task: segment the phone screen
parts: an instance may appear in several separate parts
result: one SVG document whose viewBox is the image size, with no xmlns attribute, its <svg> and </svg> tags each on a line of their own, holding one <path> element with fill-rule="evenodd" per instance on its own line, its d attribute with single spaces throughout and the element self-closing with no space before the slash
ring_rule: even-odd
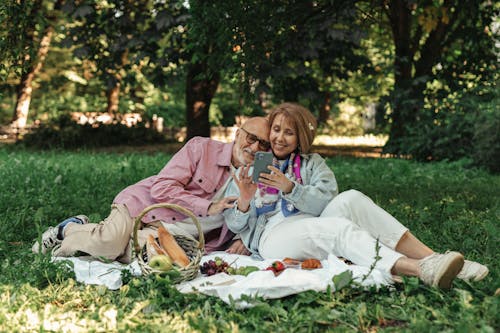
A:
<svg viewBox="0 0 500 333">
<path fill-rule="evenodd" d="M 267 169 L 267 165 L 272 165 L 273 161 L 273 156 L 271 152 L 267 152 L 259 151 L 255 153 L 254 166 L 252 177 L 252 178 L 255 183 L 258 182 L 259 177 L 260 173 L 270 173 L 271 171 Z"/>
</svg>

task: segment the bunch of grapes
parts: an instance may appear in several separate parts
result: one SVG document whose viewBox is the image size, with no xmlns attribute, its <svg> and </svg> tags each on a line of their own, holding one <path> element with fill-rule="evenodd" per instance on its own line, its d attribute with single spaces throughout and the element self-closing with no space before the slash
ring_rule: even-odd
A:
<svg viewBox="0 0 500 333">
<path fill-rule="evenodd" d="M 200 268 L 200 272 L 209 276 L 222 272 L 227 273 L 227 269 L 229 268 L 229 264 L 221 258 L 219 257 L 215 257 L 214 260 L 211 260 L 204 262 Z"/>
</svg>

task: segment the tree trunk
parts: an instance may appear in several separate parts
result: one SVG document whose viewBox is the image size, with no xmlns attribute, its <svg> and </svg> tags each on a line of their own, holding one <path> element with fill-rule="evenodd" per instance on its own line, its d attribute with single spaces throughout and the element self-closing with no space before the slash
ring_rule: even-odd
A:
<svg viewBox="0 0 500 333">
<path fill-rule="evenodd" d="M 121 87 L 122 77 L 119 72 L 121 68 L 123 68 L 128 62 L 128 58 L 129 50 L 125 49 L 120 58 L 121 60 L 119 64 L 119 68 L 115 69 L 114 71 L 110 71 L 110 81 L 108 85 L 108 88 L 106 92 L 107 99 L 107 103 L 106 112 L 113 116 L 115 119 L 118 115 L 119 107 L 120 91 Z"/>
<path fill-rule="evenodd" d="M 191 64 L 188 71 L 186 85 L 186 111 L 187 133 L 186 141 L 195 136 L 199 136 L 210 137 L 209 111 L 211 103 L 218 86 L 220 78 L 218 73 L 209 73 L 206 64 L 200 63 L 195 64 Z"/>
<path fill-rule="evenodd" d="M 326 123 L 330 116 L 331 106 L 331 94 L 330 92 L 326 92 L 324 97 L 325 97 L 323 106 L 319 109 L 318 125 L 321 124 Z"/>
<path fill-rule="evenodd" d="M 390 1 L 390 9 L 389 17 L 393 34 L 393 39 L 395 47 L 394 74 L 395 80 L 394 84 L 392 109 L 392 123 L 390 133 L 390 142 L 388 146 L 394 145 L 398 146 L 400 139 L 406 135 L 405 124 L 413 121 L 415 114 L 410 110 L 414 108 L 408 108 L 412 79 L 412 70 L 414 53 L 411 47 L 411 27 L 412 23 L 411 10 L 407 2 L 403 0 Z"/>
<path fill-rule="evenodd" d="M 417 25 L 412 29 L 416 19 L 412 15 L 412 4 L 405 0 L 394 0 L 389 2 L 389 10 L 387 14 L 391 25 L 395 50 L 394 72 L 395 79 L 392 97 L 392 123 L 388 142 L 384 148 L 385 152 L 398 154 L 403 153 L 401 144 L 405 137 L 409 136 L 408 129 L 416 123 L 424 106 L 424 93 L 428 79 L 432 76 L 432 68 L 439 61 L 447 35 L 451 33 L 449 21 L 438 19 L 435 27 L 429 34 L 422 46 L 422 27 Z M 450 0 L 445 0 L 441 9 L 446 12 L 451 4 Z M 457 15 L 453 15 L 450 22 L 455 21 Z M 420 57 L 415 59 L 416 51 L 419 51 Z"/>
<path fill-rule="evenodd" d="M 53 26 L 47 27 L 41 40 L 36 59 L 34 65 L 30 66 L 26 71 L 23 71 L 20 82 L 17 88 L 17 97 L 11 126 L 17 131 L 23 130 L 26 126 L 32 94 L 32 84 L 35 77 L 40 71 L 48 53 L 51 40 L 53 33 Z M 24 59 L 29 62 L 29 55 Z"/>
<path fill-rule="evenodd" d="M 118 112 L 119 108 L 119 104 L 120 88 L 121 84 L 120 83 L 119 78 L 115 78 L 115 80 L 113 80 L 114 85 L 106 91 L 107 101 L 107 103 L 106 112 L 115 117 Z"/>
</svg>

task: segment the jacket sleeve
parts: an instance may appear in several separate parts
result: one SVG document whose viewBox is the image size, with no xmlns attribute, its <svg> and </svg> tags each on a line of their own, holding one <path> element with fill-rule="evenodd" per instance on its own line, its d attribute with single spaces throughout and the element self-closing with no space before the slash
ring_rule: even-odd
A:
<svg viewBox="0 0 500 333">
<path fill-rule="evenodd" d="M 151 189 L 151 196 L 157 202 L 168 202 L 176 204 L 192 211 L 195 215 L 202 216 L 206 216 L 211 201 L 194 194 L 190 190 L 186 190 L 186 186 L 190 183 L 199 165 L 203 152 L 203 148 L 204 141 L 200 138 L 196 137 L 191 140 L 178 151 L 165 166 L 156 177 L 155 181 Z"/>
<path fill-rule="evenodd" d="M 304 213 L 308 213 L 315 216 L 319 216 L 328 203 L 338 194 L 338 189 L 336 180 L 333 172 L 328 166 L 323 158 L 317 154 L 312 154 L 305 157 L 301 167 L 301 173 L 303 184 L 296 183 L 291 193 L 282 195 L 284 199 L 290 202 L 299 210 Z"/>
</svg>

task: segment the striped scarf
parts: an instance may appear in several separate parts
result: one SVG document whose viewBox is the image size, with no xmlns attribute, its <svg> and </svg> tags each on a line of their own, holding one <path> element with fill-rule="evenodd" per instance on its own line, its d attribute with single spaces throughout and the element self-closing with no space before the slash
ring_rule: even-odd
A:
<svg viewBox="0 0 500 333">
<path fill-rule="evenodd" d="M 258 185 L 258 189 L 255 195 L 255 204 L 258 216 L 275 210 L 277 202 L 280 198 L 280 194 L 278 189 L 259 183 Z M 273 165 L 281 170 L 285 174 L 287 178 L 300 184 L 302 184 L 301 174 L 300 176 L 301 159 L 300 154 L 292 153 L 289 158 L 283 161 L 281 167 L 279 161 L 274 157 Z M 295 214 L 299 212 L 292 203 L 282 198 L 281 207 L 282 212 L 285 217 Z"/>
</svg>

